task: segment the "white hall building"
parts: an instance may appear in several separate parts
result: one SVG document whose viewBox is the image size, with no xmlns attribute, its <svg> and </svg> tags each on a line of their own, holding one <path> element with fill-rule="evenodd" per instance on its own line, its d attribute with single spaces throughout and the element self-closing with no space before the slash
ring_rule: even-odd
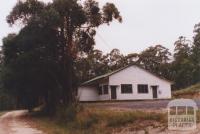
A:
<svg viewBox="0 0 200 134">
<path fill-rule="evenodd" d="M 96 101 L 117 100 L 139 100 L 158 99 L 170 99 L 171 97 L 171 86 L 172 82 L 157 76 L 144 69 L 140 67 L 135 65 L 131 65 L 112 72 L 104 75 L 99 76 L 83 83 L 78 87 L 78 97 L 79 101 Z"/>
</svg>

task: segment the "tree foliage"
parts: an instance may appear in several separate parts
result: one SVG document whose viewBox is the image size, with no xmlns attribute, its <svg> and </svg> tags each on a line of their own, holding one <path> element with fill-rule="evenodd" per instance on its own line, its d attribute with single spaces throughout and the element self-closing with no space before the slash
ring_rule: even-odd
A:
<svg viewBox="0 0 200 134">
<path fill-rule="evenodd" d="M 107 3 L 100 9 L 98 2 L 91 0 L 86 0 L 83 4 L 77 0 L 55 0 L 51 3 L 46 4 L 36 0 L 27 0 L 23 2 L 19 1 L 7 17 L 7 21 L 11 26 L 16 23 L 20 23 L 24 26 L 18 35 L 9 35 L 4 40 L 3 52 L 4 54 L 4 65 L 6 69 L 4 80 L 4 86 L 12 93 L 18 96 L 22 103 L 28 103 L 24 105 L 30 109 L 39 103 L 40 98 L 44 98 L 48 111 L 52 110 L 51 112 L 55 111 L 55 106 L 61 104 L 68 105 L 72 103 L 73 99 L 73 92 L 76 87 L 75 62 L 79 57 L 81 55 L 86 55 L 92 51 L 95 44 L 94 38 L 96 33 L 96 28 L 103 24 L 109 24 L 115 19 L 121 22 L 122 18 L 117 8 L 111 3 Z"/>
</svg>

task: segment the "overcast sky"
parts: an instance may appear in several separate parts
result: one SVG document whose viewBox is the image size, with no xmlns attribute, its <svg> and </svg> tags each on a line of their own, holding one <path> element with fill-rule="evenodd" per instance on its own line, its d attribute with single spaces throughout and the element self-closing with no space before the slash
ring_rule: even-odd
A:
<svg viewBox="0 0 200 134">
<path fill-rule="evenodd" d="M 118 8 L 123 18 L 123 23 L 112 22 L 110 26 L 104 25 L 99 27 L 96 38 L 96 48 L 97 48 L 105 52 L 107 52 L 114 48 L 118 48 L 122 53 L 126 54 L 128 53 L 139 52 L 152 45 L 160 44 L 170 49 L 172 52 L 174 47 L 173 45 L 179 36 L 185 36 L 192 40 L 193 35 L 193 31 L 194 25 L 200 22 L 200 0 L 100 0 L 101 4 L 108 2 L 113 2 Z M 19 30 L 18 26 L 9 27 L 5 19 L 15 4 L 17 0 L 0 0 L 0 40 L 8 34 L 8 33 L 15 32 Z M 0 45 L 2 45 L 1 41 Z"/>
</svg>

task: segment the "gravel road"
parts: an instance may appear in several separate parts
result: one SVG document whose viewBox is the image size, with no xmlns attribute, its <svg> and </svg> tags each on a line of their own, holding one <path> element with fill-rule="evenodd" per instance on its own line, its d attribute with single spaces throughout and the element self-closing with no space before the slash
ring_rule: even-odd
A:
<svg viewBox="0 0 200 134">
<path fill-rule="evenodd" d="M 112 108 L 120 108 L 124 109 L 122 108 L 133 109 L 143 109 L 156 110 L 165 109 L 170 100 L 147 100 L 143 101 L 130 101 L 114 102 L 106 102 L 90 103 L 84 103 L 85 105 L 90 106 L 100 107 L 101 109 L 101 107 Z M 197 105 L 199 109 L 200 107 L 200 100 L 195 100 L 195 101 Z"/>
<path fill-rule="evenodd" d="M 40 131 L 30 126 L 30 124 L 26 121 L 20 118 L 21 117 L 27 113 L 27 111 L 25 110 L 18 110 L 20 111 L 16 111 L 8 112 L 2 116 L 0 118 L 0 134 L 45 134 Z"/>
</svg>

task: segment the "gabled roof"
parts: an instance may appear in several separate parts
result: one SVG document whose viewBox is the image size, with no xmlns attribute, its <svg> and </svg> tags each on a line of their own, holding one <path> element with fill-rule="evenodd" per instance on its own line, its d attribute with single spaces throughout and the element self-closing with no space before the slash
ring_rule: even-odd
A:
<svg viewBox="0 0 200 134">
<path fill-rule="evenodd" d="M 102 79 L 106 78 L 118 72 L 127 68 L 131 66 L 135 66 L 153 75 L 159 78 L 172 84 L 173 82 L 159 76 L 155 74 L 150 72 L 151 71 L 148 71 L 145 69 L 137 65 L 133 64 L 131 65 L 129 65 L 121 68 L 117 70 L 113 71 L 109 73 L 107 73 L 103 75 L 101 75 L 87 81 L 86 81 L 80 85 L 87 85 L 99 80 Z"/>
<path fill-rule="evenodd" d="M 80 84 L 82 85 L 86 85 L 97 80 L 98 80 L 109 77 L 109 76 L 118 72 L 128 67 L 128 66 L 121 68 L 117 70 L 107 73 L 103 75 L 98 76 L 94 78 L 84 82 L 85 83 Z"/>
</svg>

